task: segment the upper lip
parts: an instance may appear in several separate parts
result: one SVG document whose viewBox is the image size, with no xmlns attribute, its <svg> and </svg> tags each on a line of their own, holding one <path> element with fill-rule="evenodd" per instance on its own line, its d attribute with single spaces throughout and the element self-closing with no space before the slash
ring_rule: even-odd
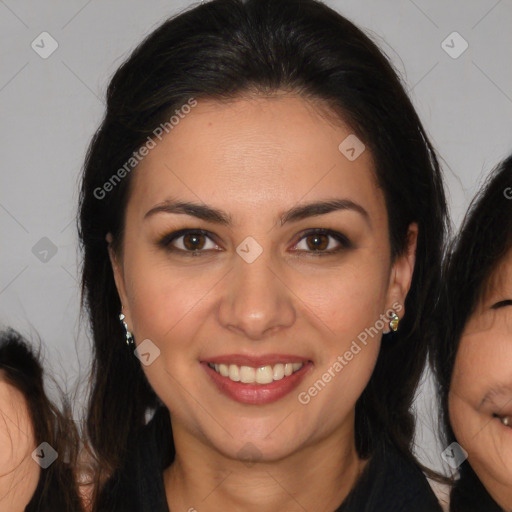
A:
<svg viewBox="0 0 512 512">
<path fill-rule="evenodd" d="M 305 363 L 309 361 L 309 359 L 304 357 L 294 355 L 274 354 L 269 354 L 257 356 L 255 355 L 230 354 L 226 355 L 221 355 L 203 359 L 202 362 L 216 364 L 233 364 L 239 366 L 261 367 L 269 365 L 270 366 L 281 363 L 283 364 L 288 363 Z"/>
<path fill-rule="evenodd" d="M 493 417 L 501 418 L 508 417 L 512 417 L 512 412 L 508 411 L 508 413 L 502 410 L 494 413 L 493 412 Z"/>
</svg>

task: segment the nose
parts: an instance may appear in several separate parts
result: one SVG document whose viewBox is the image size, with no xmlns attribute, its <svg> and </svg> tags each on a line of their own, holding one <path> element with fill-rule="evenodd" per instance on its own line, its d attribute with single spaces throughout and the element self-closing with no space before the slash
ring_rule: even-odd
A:
<svg viewBox="0 0 512 512">
<path fill-rule="evenodd" d="M 245 262 L 241 257 L 236 256 L 233 268 L 219 308 L 219 320 L 222 326 L 235 332 L 246 338 L 253 340 L 261 340 L 270 334 L 289 327 L 295 322 L 296 312 L 293 303 L 293 294 L 286 283 L 285 276 L 279 270 L 279 266 L 271 261 L 269 251 L 265 251 L 252 263 Z"/>
</svg>

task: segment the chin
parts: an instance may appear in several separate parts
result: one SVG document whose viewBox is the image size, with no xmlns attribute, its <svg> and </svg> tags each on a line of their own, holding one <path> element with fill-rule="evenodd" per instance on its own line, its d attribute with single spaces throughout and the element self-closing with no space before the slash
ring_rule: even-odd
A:
<svg viewBox="0 0 512 512">
<path fill-rule="evenodd" d="M 237 438 L 228 445 L 217 446 L 218 451 L 222 453 L 227 457 L 245 462 L 248 466 L 258 462 L 265 462 L 272 463 L 284 459 L 300 449 L 300 447 L 295 439 L 293 443 L 287 444 L 284 438 L 277 438 L 269 441 L 268 439 L 256 439 L 249 436 L 245 438 Z"/>
<path fill-rule="evenodd" d="M 268 418 L 264 420 L 250 420 L 233 423 L 224 423 L 221 425 L 225 428 L 211 432 L 211 422 L 207 427 L 210 432 L 203 431 L 211 446 L 228 458 L 263 462 L 273 462 L 283 459 L 304 447 L 307 441 L 305 435 L 306 429 L 303 423 L 300 428 L 295 424 L 290 424 L 293 414 L 288 417 L 282 415 L 278 418 Z"/>
</svg>

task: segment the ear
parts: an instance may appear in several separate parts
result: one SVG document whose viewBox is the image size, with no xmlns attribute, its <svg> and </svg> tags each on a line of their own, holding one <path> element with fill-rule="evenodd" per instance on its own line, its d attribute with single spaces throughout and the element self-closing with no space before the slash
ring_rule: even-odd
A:
<svg viewBox="0 0 512 512">
<path fill-rule="evenodd" d="M 407 246 L 403 254 L 396 258 L 391 270 L 387 298 L 387 307 L 395 311 L 399 318 L 403 318 L 405 311 L 404 305 L 406 297 L 411 285 L 413 273 L 415 268 L 416 254 L 418 231 L 418 227 L 417 223 L 411 223 L 408 229 L 407 240 Z"/>
<path fill-rule="evenodd" d="M 110 260 L 112 267 L 115 283 L 122 306 L 123 312 L 125 315 L 125 321 L 130 327 L 129 314 L 130 314 L 129 307 L 129 303 L 125 287 L 123 266 L 113 248 L 112 241 L 112 236 L 110 232 L 105 237 L 108 244 L 108 251 Z"/>
</svg>

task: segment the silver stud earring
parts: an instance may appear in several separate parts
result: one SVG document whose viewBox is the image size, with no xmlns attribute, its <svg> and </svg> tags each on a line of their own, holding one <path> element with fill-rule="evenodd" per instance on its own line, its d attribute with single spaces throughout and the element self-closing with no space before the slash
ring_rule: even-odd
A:
<svg viewBox="0 0 512 512">
<path fill-rule="evenodd" d="M 127 323 L 124 321 L 125 317 L 126 316 L 122 313 L 119 314 L 119 319 L 122 323 L 124 327 L 125 331 L 126 342 L 127 346 L 134 345 L 134 339 L 132 334 L 128 329 Z"/>
</svg>

